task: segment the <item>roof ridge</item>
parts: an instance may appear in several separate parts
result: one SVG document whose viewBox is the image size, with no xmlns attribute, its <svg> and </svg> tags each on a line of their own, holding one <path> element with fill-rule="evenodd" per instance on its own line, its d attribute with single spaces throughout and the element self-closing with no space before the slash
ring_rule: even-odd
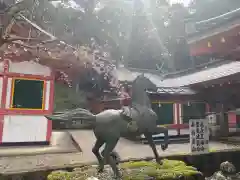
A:
<svg viewBox="0 0 240 180">
<path fill-rule="evenodd" d="M 227 16 L 233 15 L 235 13 L 240 13 L 240 8 L 237 8 L 237 9 L 230 11 L 214 17 L 203 20 L 196 22 L 196 24 L 200 24 L 204 23 L 202 24 L 207 23 L 212 22 L 212 21 L 224 18 L 227 19 L 225 18 L 230 18 Z"/>
</svg>

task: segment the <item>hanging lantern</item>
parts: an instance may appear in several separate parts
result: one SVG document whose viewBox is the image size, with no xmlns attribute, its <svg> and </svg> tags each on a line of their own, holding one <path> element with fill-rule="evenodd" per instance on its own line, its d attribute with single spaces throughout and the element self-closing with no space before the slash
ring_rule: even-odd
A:
<svg viewBox="0 0 240 180">
<path fill-rule="evenodd" d="M 222 43 L 225 43 L 226 42 L 224 37 L 222 37 L 221 40 Z"/>
<path fill-rule="evenodd" d="M 208 42 L 207 46 L 209 47 L 213 47 L 212 46 L 211 42 Z"/>
</svg>

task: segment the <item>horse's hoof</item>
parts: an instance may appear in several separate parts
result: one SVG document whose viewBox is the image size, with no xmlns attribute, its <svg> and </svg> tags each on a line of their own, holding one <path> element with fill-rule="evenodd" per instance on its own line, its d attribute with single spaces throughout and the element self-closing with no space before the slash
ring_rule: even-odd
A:
<svg viewBox="0 0 240 180">
<path fill-rule="evenodd" d="M 119 172 L 115 172 L 113 178 L 116 180 L 122 180 L 123 175 L 121 171 L 117 171 Z"/>
<path fill-rule="evenodd" d="M 168 147 L 168 144 L 161 144 L 161 148 L 164 152 Z"/>
<path fill-rule="evenodd" d="M 117 165 L 118 165 L 121 160 L 119 154 L 117 152 L 113 151 L 111 154 L 111 156 L 115 161 Z"/>
<path fill-rule="evenodd" d="M 99 173 L 103 173 L 103 169 L 98 169 L 97 173 L 98 172 Z"/>
<path fill-rule="evenodd" d="M 122 180 L 122 178 L 120 177 L 114 177 L 114 180 Z"/>
<path fill-rule="evenodd" d="M 164 164 L 163 163 L 161 158 L 157 158 L 159 159 L 156 159 L 156 162 L 160 165 Z"/>
<path fill-rule="evenodd" d="M 104 168 L 102 167 L 98 167 L 97 172 L 99 173 L 103 173 Z"/>
<path fill-rule="evenodd" d="M 114 175 L 113 179 L 114 177 L 114 180 L 122 180 L 122 175 Z"/>
</svg>

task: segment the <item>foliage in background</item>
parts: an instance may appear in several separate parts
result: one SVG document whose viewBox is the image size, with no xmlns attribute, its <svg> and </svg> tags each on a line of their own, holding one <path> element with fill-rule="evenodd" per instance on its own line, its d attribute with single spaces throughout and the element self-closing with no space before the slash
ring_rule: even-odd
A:
<svg viewBox="0 0 240 180">
<path fill-rule="evenodd" d="M 105 55 L 119 62 L 123 62 L 127 65 L 136 68 L 155 69 L 160 66 L 163 71 L 173 71 L 190 68 L 188 46 L 186 42 L 186 37 L 183 19 L 189 16 L 196 21 L 207 19 L 235 9 L 240 6 L 240 1 L 236 0 L 223 0 L 220 2 L 216 0 L 192 0 L 188 8 L 180 4 L 176 4 L 170 5 L 168 0 L 153 0 L 149 1 L 129 0 L 64 0 L 60 1 L 50 0 L 23 0 L 25 7 L 23 14 L 31 20 L 60 39 L 75 46 L 91 46 L 93 38 L 101 49 L 108 53 Z M 10 1 L 4 0 L 5 2 L 13 4 L 17 2 L 13 0 Z"/>
<path fill-rule="evenodd" d="M 70 88 L 66 85 L 59 83 L 55 83 L 54 106 L 54 111 L 59 111 L 69 109 L 78 108 L 76 107 L 82 108 L 86 108 L 87 106 L 86 93 L 82 91 L 75 92 L 77 91 L 73 88 Z"/>
<path fill-rule="evenodd" d="M 176 4 L 170 5 L 168 0 L 153 0 L 149 1 L 129 0 L 64 0 L 60 1 L 52 0 L 22 0 L 25 9 L 20 8 L 24 15 L 47 31 L 53 34 L 61 40 L 73 45 L 78 46 L 83 45 L 90 46 L 94 38 L 96 42 L 104 51 L 108 52 L 108 56 L 117 61 L 121 61 L 130 66 L 137 68 L 156 69 L 156 65 L 163 66 L 164 71 L 173 71 L 190 67 L 188 49 L 186 41 L 186 36 L 184 28 L 183 18 L 190 17 L 196 21 L 207 19 L 230 11 L 240 7 L 240 1 L 236 0 L 223 0 L 220 2 L 217 0 L 192 0 L 188 8 L 180 4 Z M 16 0 L 2 0 L 10 5 L 11 4 L 17 7 Z"/>
<path fill-rule="evenodd" d="M 174 67 L 183 64 L 174 62 L 178 59 L 188 59 L 187 53 L 178 54 L 178 49 L 184 45 L 185 33 L 182 21 L 187 13 L 183 6 L 179 5 L 170 6 L 165 0 L 159 1 L 142 1 L 134 0 L 130 1 L 114 0 L 67 0 L 63 1 L 45 0 L 23 0 L 25 8 L 21 13 L 47 31 L 53 34 L 61 40 L 78 47 L 82 45 L 91 46 L 93 38 L 99 46 L 104 51 L 109 53 L 105 54 L 118 62 L 122 62 L 132 67 L 151 69 L 156 69 L 156 66 L 164 67 L 165 71 L 173 71 L 183 67 Z M 184 63 L 183 68 L 187 68 L 189 63 Z M 178 58 L 183 55 L 185 58 Z M 179 13 L 173 12 L 178 11 Z"/>
<path fill-rule="evenodd" d="M 53 0 L 24 0 L 20 1 L 12 0 L 1 0 L 11 7 L 8 12 L 9 18 L 6 24 L 3 24 L 3 29 L 7 28 L 10 19 L 19 12 L 45 30 L 55 35 L 58 39 L 70 44 L 78 49 L 82 46 L 89 48 L 91 52 L 88 54 L 93 54 L 94 45 L 99 51 L 104 52 L 103 55 L 106 59 L 113 59 L 116 64 L 121 62 L 128 66 L 135 68 L 148 69 L 158 69 L 160 73 L 186 69 L 192 66 L 190 62 L 189 52 L 185 30 L 184 19 L 190 17 L 197 21 L 207 19 L 235 9 L 240 6 L 239 0 L 231 0 L 230 4 L 228 0 L 219 1 L 215 0 L 193 0 L 189 7 L 185 7 L 180 4 L 169 5 L 168 0 L 151 0 L 147 1 L 133 0 L 66 0 L 59 1 Z M 83 78 L 78 78 L 80 83 L 84 82 Z M 98 63 L 99 69 L 101 69 L 102 64 Z M 0 43 L 4 42 L 3 36 Z M 91 81 L 94 77 L 88 77 Z"/>
</svg>

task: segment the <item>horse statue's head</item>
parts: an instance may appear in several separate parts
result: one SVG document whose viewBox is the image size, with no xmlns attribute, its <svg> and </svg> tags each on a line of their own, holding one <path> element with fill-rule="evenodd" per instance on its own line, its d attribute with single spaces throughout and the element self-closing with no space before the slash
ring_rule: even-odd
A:
<svg viewBox="0 0 240 180">
<path fill-rule="evenodd" d="M 131 100 L 132 98 L 132 104 L 137 104 L 146 107 L 151 108 L 151 102 L 148 95 L 146 91 L 149 87 L 149 89 L 154 89 L 156 88 L 154 84 L 146 77 L 143 75 L 145 74 L 141 74 L 133 81 L 132 86 L 132 95 Z"/>
</svg>

